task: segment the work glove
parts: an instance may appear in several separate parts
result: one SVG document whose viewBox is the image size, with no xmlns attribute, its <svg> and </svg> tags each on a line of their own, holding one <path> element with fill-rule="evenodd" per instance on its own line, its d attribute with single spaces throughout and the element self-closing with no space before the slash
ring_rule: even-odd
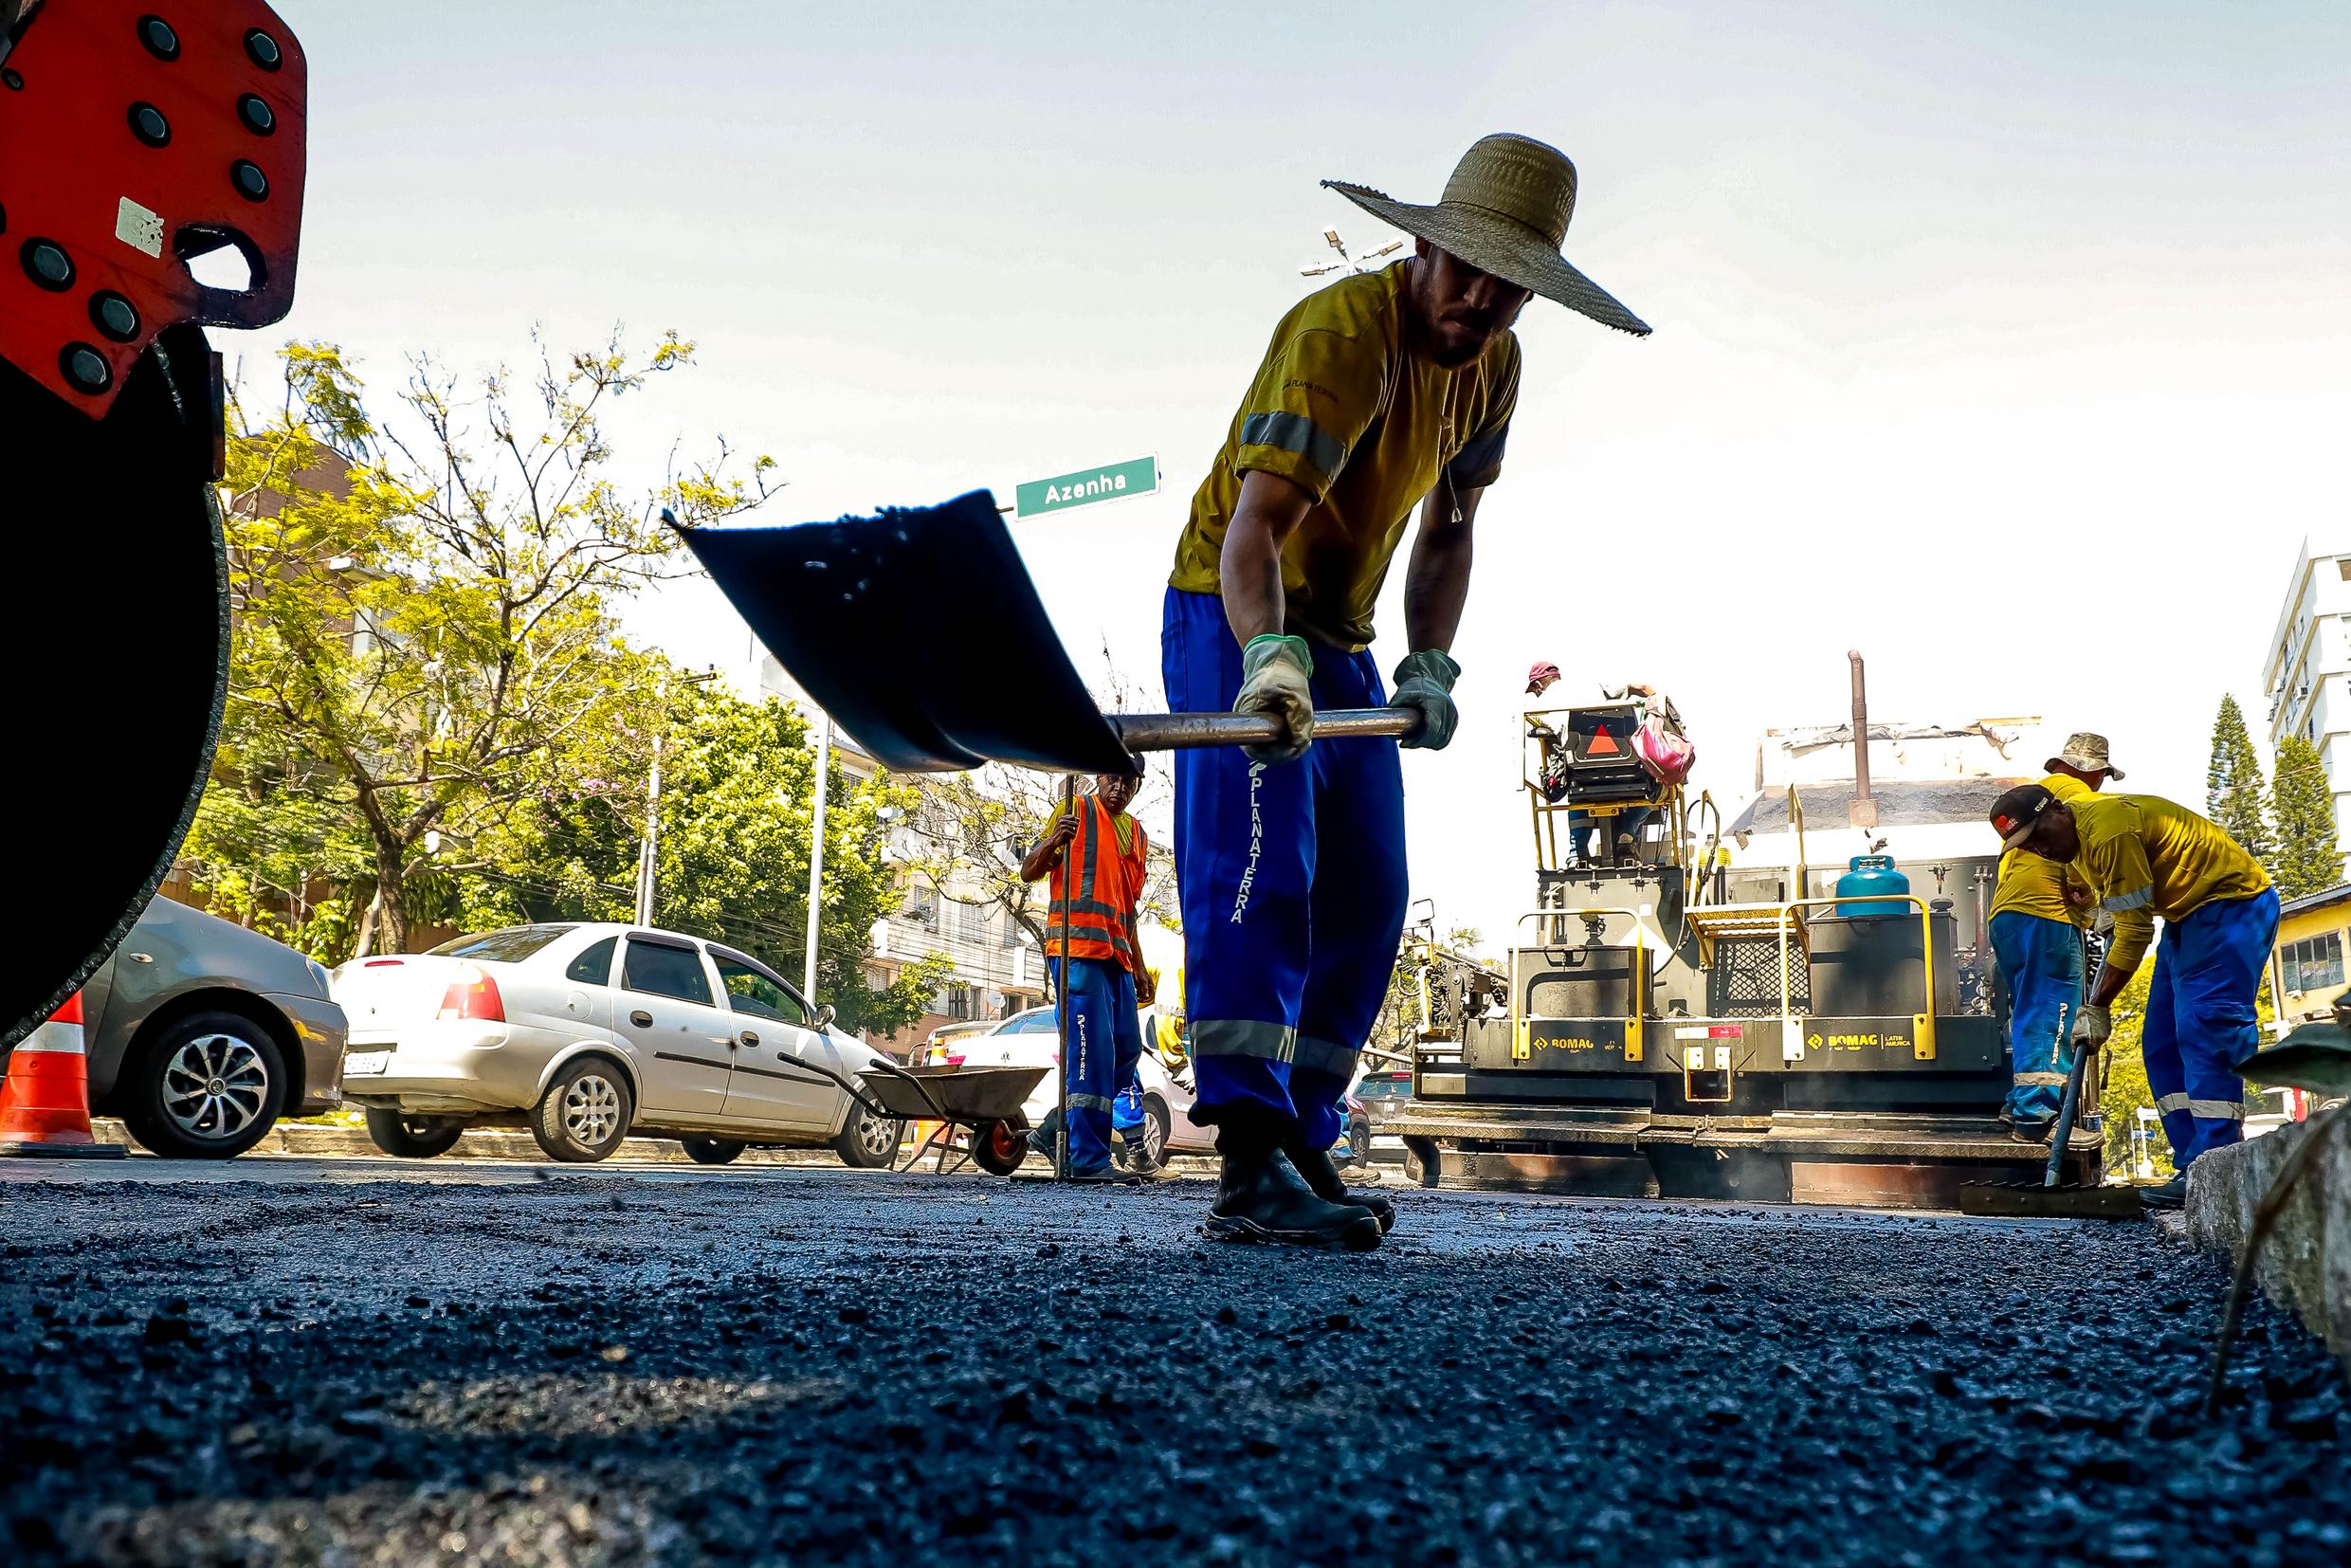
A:
<svg viewBox="0 0 2351 1568">
<path fill-rule="evenodd" d="M 1388 706 L 1416 708 L 1425 716 L 1418 733 L 1402 739 L 1402 746 L 1442 750 L 1452 737 L 1458 721 L 1457 709 L 1449 694 L 1462 667 L 1443 650 L 1429 649 L 1409 653 L 1394 670 L 1394 688 Z"/>
<path fill-rule="evenodd" d="M 1312 664 L 1309 647 L 1301 637 L 1267 633 L 1254 638 L 1242 649 L 1243 683 L 1234 704 L 1236 713 L 1269 716 L 1285 725 L 1289 738 L 1276 744 L 1245 748 L 1251 759 L 1269 764 L 1292 761 L 1303 756 L 1312 741 L 1313 711 L 1309 686 Z"/>
<path fill-rule="evenodd" d="M 2108 1007 L 2088 1003 L 2079 1009 L 2075 1017 L 2072 1038 L 2076 1047 L 2102 1048 L 2111 1036 L 2112 1027 Z"/>
</svg>

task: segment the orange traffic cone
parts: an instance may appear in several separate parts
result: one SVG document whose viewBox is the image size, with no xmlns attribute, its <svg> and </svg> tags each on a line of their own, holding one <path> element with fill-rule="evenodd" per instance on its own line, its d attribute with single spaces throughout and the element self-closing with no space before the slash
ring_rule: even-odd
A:
<svg viewBox="0 0 2351 1568">
<path fill-rule="evenodd" d="M 119 1158 L 127 1152 L 122 1145 L 98 1143 L 91 1125 L 82 1002 L 78 991 L 46 1021 L 15 1046 L 9 1058 L 5 1084 L 0 1084 L 0 1156 L 85 1158 Z"/>
</svg>

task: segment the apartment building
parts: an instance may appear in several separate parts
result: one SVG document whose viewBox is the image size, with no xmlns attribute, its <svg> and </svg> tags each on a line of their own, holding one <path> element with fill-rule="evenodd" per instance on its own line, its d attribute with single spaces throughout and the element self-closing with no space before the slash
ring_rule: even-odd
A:
<svg viewBox="0 0 2351 1568">
<path fill-rule="evenodd" d="M 2299 736 L 2317 747 L 2332 791 L 2339 842 L 2351 842 L 2351 553 L 2314 554 L 2305 539 L 2289 583 L 2270 643 L 2264 681 L 2270 748 L 2288 736 Z"/>
</svg>

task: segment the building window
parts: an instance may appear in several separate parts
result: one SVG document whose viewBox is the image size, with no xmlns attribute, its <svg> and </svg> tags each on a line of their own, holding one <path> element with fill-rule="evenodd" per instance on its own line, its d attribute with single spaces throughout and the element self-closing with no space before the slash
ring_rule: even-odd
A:
<svg viewBox="0 0 2351 1568">
<path fill-rule="evenodd" d="M 958 981 L 946 987 L 944 1010 L 949 1017 L 957 1021 L 969 1021 L 979 1015 L 976 1011 L 977 1003 L 975 988 Z"/>
<path fill-rule="evenodd" d="M 2344 978 L 2341 933 L 2329 933 L 2289 944 L 2281 950 L 2286 989 L 2290 993 L 2305 994 L 2342 984 Z"/>
<path fill-rule="evenodd" d="M 910 888 L 907 903 L 902 911 L 906 919 L 936 934 L 939 926 L 939 896 L 935 888 L 917 885 Z"/>
<path fill-rule="evenodd" d="M 984 904 L 958 902 L 956 906 L 956 936 L 960 939 L 975 941 L 985 941 L 990 911 Z"/>
</svg>

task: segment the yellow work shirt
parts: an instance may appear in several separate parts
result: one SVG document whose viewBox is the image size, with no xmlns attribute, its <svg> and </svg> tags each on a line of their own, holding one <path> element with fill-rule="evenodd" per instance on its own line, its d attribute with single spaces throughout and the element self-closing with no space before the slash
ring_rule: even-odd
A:
<svg viewBox="0 0 2351 1568">
<path fill-rule="evenodd" d="M 1307 490 L 1313 503 L 1282 552 L 1287 629 L 1350 651 L 1369 647 L 1376 601 L 1413 506 L 1443 480 L 1455 497 L 1483 488 L 1498 476 L 1520 378 L 1521 356 L 1514 334 L 1503 332 L 1467 367 L 1447 371 L 1409 350 L 1404 291 L 1408 263 L 1376 272 L 1350 277 L 1305 298 L 1284 318 L 1193 506 L 1170 581 L 1177 590 L 1218 593 L 1221 552 L 1246 470 L 1276 473 Z"/>
<path fill-rule="evenodd" d="M 2069 802 L 2082 844 L 2076 863 L 2115 922 L 2106 963 L 2126 975 L 2137 967 L 2153 937 L 2155 917 L 2177 922 L 2210 902 L 2254 897 L 2271 887 L 2265 868 L 2216 824 L 2173 802 L 2148 794 L 2094 795 Z"/>
<path fill-rule="evenodd" d="M 2004 851 L 1998 865 L 1998 883 L 1987 920 L 2011 911 L 2089 928 L 2095 920 L 2096 901 L 2080 870 L 2072 866 L 2056 862 L 2025 849 Z M 2037 781 L 2064 803 L 2093 797 L 2095 793 L 2080 780 L 2062 775 L 2050 775 Z M 2069 903 L 2065 894 L 2069 884 L 2080 896 L 2080 903 Z"/>
</svg>

